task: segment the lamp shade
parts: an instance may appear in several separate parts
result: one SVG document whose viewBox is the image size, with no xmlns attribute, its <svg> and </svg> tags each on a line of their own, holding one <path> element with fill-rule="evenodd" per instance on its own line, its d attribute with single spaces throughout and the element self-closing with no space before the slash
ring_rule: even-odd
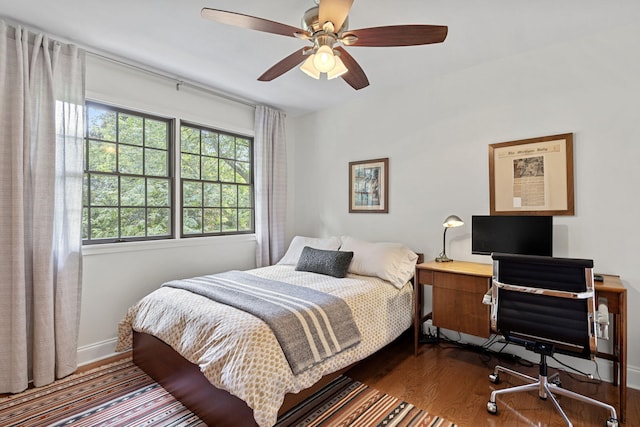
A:
<svg viewBox="0 0 640 427">
<path fill-rule="evenodd" d="M 458 227 L 464 225 L 464 221 L 462 219 L 455 215 L 449 215 L 445 220 L 443 224 L 444 227 L 449 228 Z"/>
<path fill-rule="evenodd" d="M 313 59 L 313 64 L 318 71 L 326 73 L 330 71 L 335 67 L 336 63 L 336 59 L 334 55 L 333 50 L 327 45 L 322 45 L 317 51 Z"/>
<path fill-rule="evenodd" d="M 336 63 L 334 68 L 328 72 L 327 73 L 327 79 L 330 80 L 341 76 L 345 74 L 348 70 L 341 59 L 337 56 L 335 58 Z"/>
<path fill-rule="evenodd" d="M 302 71 L 309 76 L 313 78 L 318 79 L 320 78 L 320 71 L 318 71 L 314 65 L 314 62 L 315 54 L 313 54 L 307 58 L 303 64 L 300 68 L 301 72 Z"/>
</svg>

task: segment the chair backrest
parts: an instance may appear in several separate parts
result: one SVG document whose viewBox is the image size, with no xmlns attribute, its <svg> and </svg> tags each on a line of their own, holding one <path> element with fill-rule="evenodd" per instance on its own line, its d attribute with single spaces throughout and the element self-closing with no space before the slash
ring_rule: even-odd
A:
<svg viewBox="0 0 640 427">
<path fill-rule="evenodd" d="M 540 345 L 554 352 L 591 359 L 597 350 L 597 342 L 595 332 L 595 296 L 593 282 L 593 261 L 586 259 L 575 259 L 493 253 L 493 272 L 491 326 L 494 331 L 503 335 L 508 340 L 522 345 L 534 347 Z"/>
</svg>

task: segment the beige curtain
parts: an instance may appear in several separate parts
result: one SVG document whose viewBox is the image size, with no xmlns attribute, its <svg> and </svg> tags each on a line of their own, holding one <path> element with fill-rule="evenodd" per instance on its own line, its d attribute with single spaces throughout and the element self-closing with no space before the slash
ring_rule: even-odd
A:
<svg viewBox="0 0 640 427">
<path fill-rule="evenodd" d="M 0 22 L 0 392 L 18 392 L 26 388 L 31 378 L 37 387 L 71 373 L 76 369 L 77 341 L 80 307 L 81 271 L 82 153 L 84 89 L 84 52 L 75 47 L 50 40 L 46 35 L 32 33 L 26 29 Z"/>
<path fill-rule="evenodd" d="M 257 242 L 256 263 L 258 267 L 271 265 L 277 262 L 284 254 L 286 209 L 286 157 L 285 134 L 285 114 L 269 107 L 258 105 L 255 111 L 255 155 L 256 169 L 255 192 L 256 207 L 255 229 Z"/>
</svg>

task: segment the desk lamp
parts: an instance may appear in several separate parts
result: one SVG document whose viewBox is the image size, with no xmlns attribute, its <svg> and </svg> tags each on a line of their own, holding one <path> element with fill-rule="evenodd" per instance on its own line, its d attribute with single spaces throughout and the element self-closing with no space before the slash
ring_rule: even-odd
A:
<svg viewBox="0 0 640 427">
<path fill-rule="evenodd" d="M 445 220 L 443 224 L 444 229 L 443 238 L 443 249 L 439 256 L 434 260 L 437 262 L 449 262 L 454 261 L 446 256 L 446 233 L 449 228 L 459 227 L 465 224 L 458 216 L 454 215 L 449 215 Z"/>
</svg>

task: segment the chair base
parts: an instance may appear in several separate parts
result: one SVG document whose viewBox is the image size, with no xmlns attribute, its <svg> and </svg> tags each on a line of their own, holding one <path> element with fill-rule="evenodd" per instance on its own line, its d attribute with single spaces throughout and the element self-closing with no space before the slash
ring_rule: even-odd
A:
<svg viewBox="0 0 640 427">
<path fill-rule="evenodd" d="M 499 383 L 499 372 L 504 372 L 517 377 L 529 383 L 524 385 L 493 391 L 487 404 L 487 409 L 489 413 L 496 414 L 497 410 L 496 397 L 502 394 L 532 391 L 537 390 L 540 398 L 544 400 L 550 398 L 555 408 L 560 414 L 566 422 L 568 427 L 572 427 L 573 425 L 561 407 L 555 395 L 560 395 L 607 409 L 610 413 L 610 417 L 606 422 L 606 427 L 618 427 L 618 422 L 616 412 L 614 407 L 610 405 L 565 389 L 549 381 L 560 375 L 557 373 L 548 378 L 546 374 L 546 361 L 542 361 L 540 368 L 541 372 L 538 379 L 501 366 L 496 366 L 493 374 L 489 376 L 490 380 L 495 383 Z"/>
</svg>

